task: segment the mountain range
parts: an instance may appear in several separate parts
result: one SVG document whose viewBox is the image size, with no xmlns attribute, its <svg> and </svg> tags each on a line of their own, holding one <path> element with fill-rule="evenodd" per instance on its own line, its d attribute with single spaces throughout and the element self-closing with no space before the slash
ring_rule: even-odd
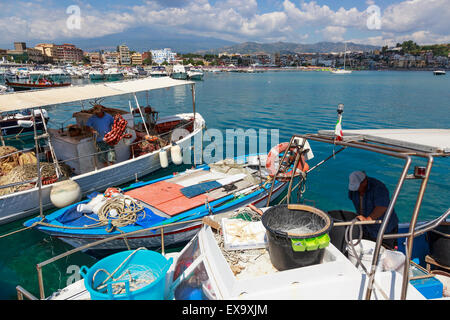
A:
<svg viewBox="0 0 450 320">
<path fill-rule="evenodd" d="M 278 53 L 283 54 L 303 52 L 301 53 L 317 53 L 340 52 L 344 52 L 345 44 L 342 42 L 320 42 L 312 44 L 304 44 L 284 42 L 267 43 L 245 42 L 244 43 L 236 44 L 219 48 L 202 51 L 201 49 L 198 53 L 205 54 L 205 53 L 216 54 L 222 52 L 246 54 L 250 54 L 258 52 L 264 52 L 270 54 Z M 356 51 L 372 51 L 381 48 L 376 46 L 352 43 L 353 42 L 347 42 L 347 50 Z"/>
<path fill-rule="evenodd" d="M 95 38 L 54 39 L 51 42 L 56 44 L 71 43 L 84 50 L 90 52 L 102 50 L 108 51 L 115 50 L 118 45 L 125 44 L 132 50 L 142 52 L 154 49 L 170 48 L 177 53 L 196 53 L 203 54 L 207 53 L 216 54 L 222 52 L 236 53 L 245 54 L 259 52 L 265 52 L 271 54 L 278 52 L 281 53 L 288 53 L 303 52 L 307 53 L 340 52 L 344 51 L 344 43 L 340 42 L 336 43 L 332 42 L 320 42 L 313 44 L 303 44 L 286 42 L 264 43 L 250 42 L 238 43 L 210 37 L 205 37 L 179 33 L 169 28 L 162 29 L 155 27 L 138 27 L 118 33 Z M 357 44 L 349 42 L 347 45 L 348 50 L 359 51 L 370 51 L 380 48 L 375 46 L 361 44 Z M 28 46 L 33 46 L 38 43 L 49 42 L 48 40 L 42 39 L 35 39 L 27 41 Z"/>
</svg>

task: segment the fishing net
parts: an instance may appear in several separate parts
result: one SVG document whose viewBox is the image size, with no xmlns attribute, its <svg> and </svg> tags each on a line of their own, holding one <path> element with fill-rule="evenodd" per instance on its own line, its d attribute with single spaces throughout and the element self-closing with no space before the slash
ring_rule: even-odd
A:
<svg viewBox="0 0 450 320">
<path fill-rule="evenodd" d="M 242 174 L 242 173 L 246 175 L 243 180 L 252 184 L 259 184 L 260 182 L 253 174 L 254 170 L 249 169 L 246 164 L 237 163 L 232 159 L 225 159 L 209 165 L 211 172 L 218 172 L 225 173 L 231 175 Z"/>
<path fill-rule="evenodd" d="M 15 183 L 29 181 L 37 178 L 37 163 L 27 163 L 29 164 L 18 165 L 12 168 L 7 174 L 0 177 L 0 186 L 3 186 Z M 55 167 L 53 163 L 44 162 L 40 162 L 41 173 L 41 177 L 43 181 L 50 179 L 56 179 L 56 172 Z M 0 189 L 0 196 L 12 193 L 29 189 L 34 187 L 36 183 L 26 183 L 28 184 L 23 184 L 6 188 Z M 68 177 L 70 176 L 70 169 L 65 166 L 61 166 L 63 176 Z"/>
</svg>

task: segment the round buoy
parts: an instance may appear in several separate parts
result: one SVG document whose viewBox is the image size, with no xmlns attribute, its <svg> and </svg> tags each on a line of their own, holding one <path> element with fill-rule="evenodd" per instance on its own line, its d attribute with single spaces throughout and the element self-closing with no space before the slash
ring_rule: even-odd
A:
<svg viewBox="0 0 450 320">
<path fill-rule="evenodd" d="M 52 187 L 50 193 L 50 199 L 52 203 L 55 207 L 62 208 L 81 200 L 81 189 L 79 185 L 75 181 L 71 180 L 65 180 L 55 183 Z"/>
</svg>

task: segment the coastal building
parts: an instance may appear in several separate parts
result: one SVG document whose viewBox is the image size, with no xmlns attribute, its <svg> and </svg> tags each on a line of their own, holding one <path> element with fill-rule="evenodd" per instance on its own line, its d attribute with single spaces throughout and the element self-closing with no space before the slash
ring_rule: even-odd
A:
<svg viewBox="0 0 450 320">
<path fill-rule="evenodd" d="M 82 62 L 84 54 L 83 55 L 83 50 L 79 49 L 75 45 L 66 43 L 61 45 L 56 45 L 56 56 L 54 57 L 54 61 L 60 63 L 77 63 Z"/>
<path fill-rule="evenodd" d="M 131 63 L 131 59 L 130 52 L 128 46 L 124 45 L 120 45 L 118 48 L 119 56 L 119 61 L 121 65 L 130 65 Z"/>
<path fill-rule="evenodd" d="M 171 63 L 173 63 L 176 58 L 176 53 L 174 52 L 169 48 L 163 48 L 165 49 L 157 50 L 151 50 L 152 61 L 157 63 L 160 64 L 164 62 Z"/>
<path fill-rule="evenodd" d="M 149 51 L 142 53 L 142 58 L 143 64 L 152 64 L 152 53 Z"/>
<path fill-rule="evenodd" d="M 12 57 L 14 61 L 42 63 L 44 62 L 44 57 L 41 51 L 33 48 L 27 48 L 26 43 L 24 42 L 14 42 L 14 50 L 7 50 L 7 54 Z"/>
<path fill-rule="evenodd" d="M 120 56 L 118 52 L 104 52 L 102 56 L 103 61 L 105 64 L 117 66 L 120 62 Z"/>
<path fill-rule="evenodd" d="M 135 52 L 137 53 L 133 53 L 130 58 L 131 60 L 131 64 L 134 65 L 142 65 L 143 63 L 142 54 Z"/>
<path fill-rule="evenodd" d="M 103 61 L 102 62 L 102 57 L 100 53 L 98 52 L 88 52 L 86 55 L 89 59 L 91 65 L 93 66 L 97 66 L 101 65 Z"/>
<path fill-rule="evenodd" d="M 39 50 L 42 54 L 46 63 L 52 63 L 56 57 L 57 56 L 57 52 L 56 47 L 54 44 L 44 43 L 40 43 L 42 44 L 37 44 L 35 47 L 35 49 Z"/>
</svg>

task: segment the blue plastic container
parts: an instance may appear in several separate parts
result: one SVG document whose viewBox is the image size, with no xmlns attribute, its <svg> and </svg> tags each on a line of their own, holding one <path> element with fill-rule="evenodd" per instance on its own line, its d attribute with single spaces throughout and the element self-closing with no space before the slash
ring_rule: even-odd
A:
<svg viewBox="0 0 450 320">
<path fill-rule="evenodd" d="M 165 277 L 167 272 L 173 261 L 173 257 L 168 260 L 158 252 L 147 250 L 142 250 L 138 251 L 130 250 L 114 254 L 99 261 L 89 269 L 85 266 L 81 266 L 80 273 L 84 279 L 84 283 L 86 288 L 90 294 L 92 300 L 163 300 L 165 289 Z M 130 289 L 129 277 L 124 277 L 118 281 L 108 280 L 106 289 L 102 292 L 95 290 L 109 275 L 101 269 L 106 270 L 109 274 L 113 273 L 134 251 L 134 253 L 112 277 L 117 278 L 128 269 L 135 270 L 139 268 L 152 273 L 154 281 L 149 284 L 134 291 Z M 115 294 L 114 295 L 112 285 L 119 282 L 125 284 L 125 293 Z M 95 279 L 93 277 L 96 272 Z"/>
</svg>

